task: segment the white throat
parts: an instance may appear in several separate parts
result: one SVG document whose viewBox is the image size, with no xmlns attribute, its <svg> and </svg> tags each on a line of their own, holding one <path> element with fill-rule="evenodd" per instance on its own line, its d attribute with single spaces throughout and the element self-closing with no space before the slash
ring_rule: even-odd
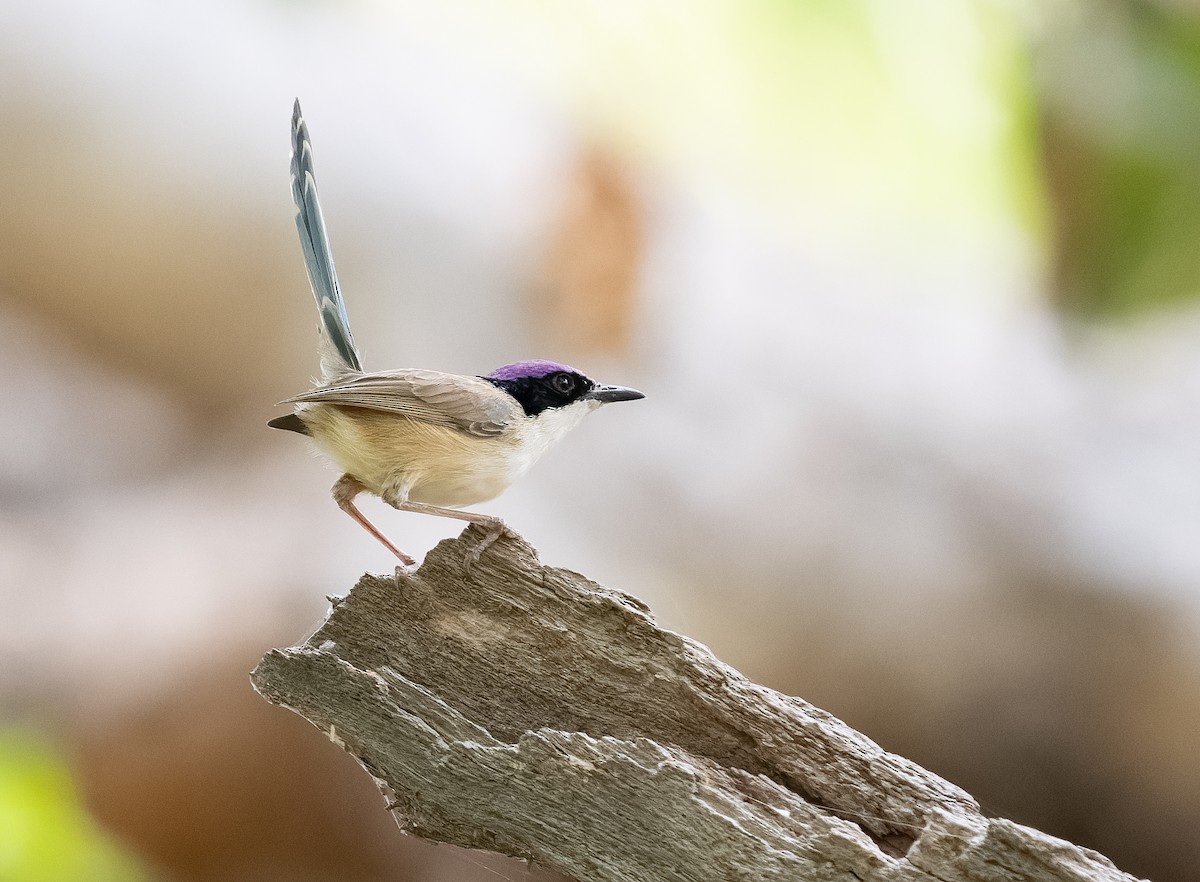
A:
<svg viewBox="0 0 1200 882">
<path fill-rule="evenodd" d="M 519 431 L 518 446 L 513 464 L 513 478 L 521 475 L 537 461 L 549 448 L 555 444 L 572 429 L 589 413 L 602 406 L 602 402 L 591 399 L 583 399 L 559 408 L 549 408 L 536 416 L 525 419 Z"/>
</svg>

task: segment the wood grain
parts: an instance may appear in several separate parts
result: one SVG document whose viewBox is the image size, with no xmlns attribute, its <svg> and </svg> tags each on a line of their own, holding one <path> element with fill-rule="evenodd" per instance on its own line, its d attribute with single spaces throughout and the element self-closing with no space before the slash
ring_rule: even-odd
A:
<svg viewBox="0 0 1200 882">
<path fill-rule="evenodd" d="M 971 795 L 904 758 L 887 752 L 862 734 L 807 702 L 749 682 L 699 643 L 657 626 L 644 603 L 564 569 L 543 566 L 523 539 L 506 535 L 479 553 L 486 532 L 472 525 L 458 538 L 440 543 L 412 575 L 364 576 L 304 645 L 268 652 L 251 677 L 261 695 L 306 717 L 375 776 L 400 827 L 425 838 L 527 858 L 585 882 L 641 880 L 987 880 L 1132 880 L 1101 855 L 1007 820 L 983 817 Z"/>
</svg>

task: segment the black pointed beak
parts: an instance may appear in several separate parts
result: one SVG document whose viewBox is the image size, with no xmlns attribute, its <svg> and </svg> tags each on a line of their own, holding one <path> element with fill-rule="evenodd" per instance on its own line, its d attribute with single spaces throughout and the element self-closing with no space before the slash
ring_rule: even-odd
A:
<svg viewBox="0 0 1200 882">
<path fill-rule="evenodd" d="M 646 396 L 638 390 L 626 387 L 607 385 L 598 385 L 585 395 L 585 398 L 597 400 L 604 403 L 642 399 Z"/>
</svg>

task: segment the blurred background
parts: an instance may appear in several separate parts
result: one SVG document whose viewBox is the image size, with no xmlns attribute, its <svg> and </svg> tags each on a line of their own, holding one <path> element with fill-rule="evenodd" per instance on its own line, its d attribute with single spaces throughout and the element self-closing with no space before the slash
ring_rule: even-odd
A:
<svg viewBox="0 0 1200 882">
<path fill-rule="evenodd" d="M 1185 0 L 658 0 L 442 0 L 107 0 L 1 0 L 0 10 L 0 676 L 0 880 L 72 880 L 464 880 L 553 878 L 544 870 L 400 836 L 367 775 L 304 721 L 255 697 L 246 676 L 266 648 L 299 642 L 362 571 L 389 572 L 395 561 L 328 499 L 335 472 L 308 452 L 305 440 L 264 426 L 315 371 L 315 315 L 296 238 L 287 172 L 291 99 L 300 95 L 312 133 L 324 207 L 356 337 L 369 370 L 414 365 L 475 374 L 524 357 L 553 357 L 649 397 L 593 417 L 487 511 L 502 516 L 555 563 L 646 599 L 662 623 L 699 639 L 751 678 L 822 705 L 877 740 L 970 790 L 988 810 L 1101 850 L 1126 870 L 1156 880 L 1191 879 L 1200 860 L 1200 134 L 1200 4 Z M 458 524 L 393 512 L 373 500 L 364 508 L 401 547 L 420 555 Z"/>
</svg>

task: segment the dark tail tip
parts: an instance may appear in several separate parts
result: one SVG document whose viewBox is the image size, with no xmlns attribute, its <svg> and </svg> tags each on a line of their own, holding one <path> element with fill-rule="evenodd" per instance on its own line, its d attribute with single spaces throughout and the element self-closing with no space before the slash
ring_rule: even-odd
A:
<svg viewBox="0 0 1200 882">
<path fill-rule="evenodd" d="M 270 420 L 267 424 L 270 427 L 295 432 L 306 435 L 309 434 L 308 428 L 299 416 L 293 412 Z"/>
</svg>

